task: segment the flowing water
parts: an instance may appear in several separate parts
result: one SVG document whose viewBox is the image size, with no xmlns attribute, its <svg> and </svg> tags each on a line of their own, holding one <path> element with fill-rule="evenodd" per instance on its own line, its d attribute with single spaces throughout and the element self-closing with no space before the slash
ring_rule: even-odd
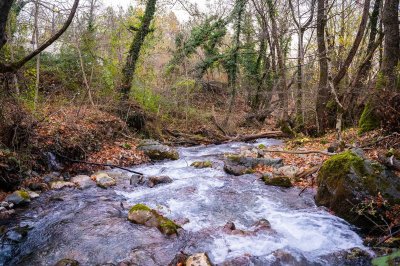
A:
<svg viewBox="0 0 400 266">
<path fill-rule="evenodd" d="M 6 241 L 0 249 L 0 265 L 52 265 L 60 259 L 69 258 L 79 261 L 81 265 L 116 265 L 123 261 L 130 261 L 134 265 L 168 265 L 178 253 L 192 254 L 206 251 L 213 264 L 230 265 L 340 265 L 346 264 L 342 255 L 344 251 L 357 247 L 363 249 L 362 240 L 346 222 L 315 205 L 312 191 L 307 191 L 299 196 L 299 188 L 286 189 L 264 185 L 255 175 L 229 176 L 222 169 L 222 154 L 229 152 L 237 152 L 242 145 L 277 145 L 279 141 L 263 139 L 253 144 L 238 143 L 184 148 L 179 149 L 181 159 L 176 161 L 168 161 L 139 166 L 134 169 L 148 175 L 166 175 L 172 178 L 173 182 L 169 184 L 162 184 L 153 188 L 145 187 L 133 187 L 129 185 L 129 174 L 112 170 L 112 175 L 117 178 L 118 185 L 108 190 L 95 187 L 83 190 L 69 188 L 59 191 L 51 191 L 44 193 L 25 210 L 18 213 L 18 226 L 29 229 L 26 236 L 11 230 L 7 236 L 15 241 Z M 183 229 L 178 236 L 164 236 L 156 229 L 130 223 L 126 218 L 129 207 L 138 203 L 143 203 L 157 210 L 165 216 L 182 224 Z M 197 169 L 189 166 L 193 161 L 211 160 L 214 164 L 213 168 Z M 256 230 L 255 224 L 262 219 L 267 219 L 271 225 L 271 230 Z M 233 222 L 242 233 L 230 233 L 222 228 L 228 222 Z"/>
</svg>

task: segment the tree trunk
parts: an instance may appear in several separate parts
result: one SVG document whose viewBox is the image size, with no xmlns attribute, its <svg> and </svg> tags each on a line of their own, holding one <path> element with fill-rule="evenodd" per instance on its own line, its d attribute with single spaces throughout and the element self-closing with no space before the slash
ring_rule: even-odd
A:
<svg viewBox="0 0 400 266">
<path fill-rule="evenodd" d="M 285 65 L 284 60 L 284 56 L 282 51 L 278 34 L 278 30 L 276 21 L 275 16 L 275 7 L 272 0 L 268 0 L 269 14 L 271 21 L 271 30 L 274 46 L 276 47 L 278 63 L 280 84 L 279 93 L 281 113 L 281 118 L 282 122 L 288 122 L 288 97 L 287 82 Z"/>
<path fill-rule="evenodd" d="M 330 95 L 328 85 L 328 61 L 325 40 L 325 27 L 326 23 L 325 0 L 317 0 L 317 41 L 319 61 L 319 81 L 317 99 L 316 107 L 317 121 L 317 128 L 319 133 L 323 133 L 328 126 L 328 115 L 327 104 L 329 100 Z"/>
<path fill-rule="evenodd" d="M 120 88 L 120 92 L 123 100 L 129 99 L 129 95 L 132 84 L 133 77 L 138 59 L 139 57 L 141 48 L 144 42 L 145 38 L 151 30 L 150 29 L 150 24 L 153 18 L 155 12 L 156 6 L 156 0 L 148 0 L 146 6 L 144 16 L 143 16 L 141 25 L 137 31 L 133 40 L 130 47 L 126 61 L 125 65 L 122 72 L 123 72 L 122 84 Z"/>
<path fill-rule="evenodd" d="M 15 1 L 11 0 L 1 0 L 0 3 L 0 49 L 6 44 L 7 40 L 6 28 L 7 24 L 8 17 L 13 3 Z"/>
<path fill-rule="evenodd" d="M 400 41 L 398 16 L 399 0 L 386 0 L 383 9 L 382 20 L 384 28 L 384 33 L 385 37 L 384 42 L 384 50 L 382 68 L 382 72 L 386 82 L 386 87 L 389 89 L 394 89 L 397 87 L 396 82 L 396 68 L 398 64 L 399 60 L 399 45 Z"/>
</svg>

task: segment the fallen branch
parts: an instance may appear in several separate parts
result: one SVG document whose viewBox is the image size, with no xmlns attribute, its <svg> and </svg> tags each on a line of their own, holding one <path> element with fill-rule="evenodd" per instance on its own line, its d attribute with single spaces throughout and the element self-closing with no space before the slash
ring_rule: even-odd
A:
<svg viewBox="0 0 400 266">
<path fill-rule="evenodd" d="M 324 151 L 315 150 L 303 151 L 294 151 L 276 150 L 263 150 L 264 152 L 279 153 L 297 154 L 311 154 L 315 153 L 318 154 L 322 154 L 328 156 L 336 155 L 336 153 L 332 153 Z"/>
<path fill-rule="evenodd" d="M 395 132 L 391 134 L 383 137 L 379 137 L 378 139 L 374 141 L 360 146 L 360 148 L 364 149 L 370 146 L 372 146 L 384 140 L 396 135 L 400 135 L 399 133 Z"/>
<path fill-rule="evenodd" d="M 228 142 L 235 141 L 249 141 L 258 139 L 263 138 L 277 138 L 284 137 L 284 133 L 281 131 L 267 131 L 269 132 L 258 133 L 260 134 L 248 135 L 241 135 L 231 138 L 230 138 Z"/>
<path fill-rule="evenodd" d="M 56 155 L 69 161 L 75 163 L 85 164 L 92 165 L 109 167 L 116 168 L 129 172 L 141 175 L 143 175 L 144 174 L 127 168 L 112 164 L 107 164 L 90 162 L 81 160 L 77 160 L 69 158 L 65 156 L 61 155 L 57 153 L 56 154 Z"/>
<path fill-rule="evenodd" d="M 322 165 L 323 164 L 321 164 L 305 170 L 298 174 L 297 173 L 295 177 L 301 179 L 305 178 L 317 172 L 318 172 Z"/>
</svg>

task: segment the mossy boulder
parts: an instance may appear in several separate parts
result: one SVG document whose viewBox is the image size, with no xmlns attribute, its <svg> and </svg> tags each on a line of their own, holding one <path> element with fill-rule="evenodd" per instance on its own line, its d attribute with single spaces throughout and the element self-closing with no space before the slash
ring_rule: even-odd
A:
<svg viewBox="0 0 400 266">
<path fill-rule="evenodd" d="M 288 188 L 293 186 L 291 181 L 290 178 L 289 178 L 285 176 L 281 176 L 271 177 L 267 175 L 265 176 L 263 176 L 263 181 L 264 181 L 266 185 L 272 186 L 276 186 Z"/>
<path fill-rule="evenodd" d="M 210 161 L 197 161 L 193 162 L 190 166 L 197 168 L 208 168 L 212 167 L 212 162 Z"/>
<path fill-rule="evenodd" d="M 28 192 L 23 190 L 19 190 L 15 191 L 6 197 L 5 200 L 6 201 L 12 203 L 16 205 L 23 205 L 29 203 L 31 200 Z"/>
<path fill-rule="evenodd" d="M 371 102 L 368 102 L 365 106 L 363 111 L 359 120 L 359 128 L 358 133 L 361 134 L 375 129 L 379 127 L 380 125 L 379 120 L 376 115 L 375 115 L 373 106 Z"/>
<path fill-rule="evenodd" d="M 154 210 L 143 204 L 135 204 L 129 211 L 128 216 L 128 220 L 134 223 L 147 226 L 148 227 L 155 227 L 161 232 L 166 235 L 170 235 L 177 234 L 177 230 L 181 227 L 176 224 L 171 220 L 161 215 Z"/>
<path fill-rule="evenodd" d="M 399 201 L 400 197 L 400 178 L 380 164 L 364 159 L 359 151 L 351 150 L 333 156 L 324 163 L 319 172 L 317 178 L 318 190 L 315 198 L 317 205 L 325 206 L 331 209 L 338 216 L 352 223 L 361 227 L 368 227 L 371 225 L 369 220 L 363 215 L 357 214 L 356 207 L 368 197 L 377 196 L 379 192 L 383 197 L 391 203 L 395 203 Z"/>
<path fill-rule="evenodd" d="M 158 142 L 151 140 L 144 140 L 139 144 L 138 149 L 139 150 L 143 151 L 151 160 L 163 160 L 167 159 L 172 160 L 178 160 L 179 158 L 179 153 L 174 149 L 166 145 L 161 144 Z"/>
</svg>

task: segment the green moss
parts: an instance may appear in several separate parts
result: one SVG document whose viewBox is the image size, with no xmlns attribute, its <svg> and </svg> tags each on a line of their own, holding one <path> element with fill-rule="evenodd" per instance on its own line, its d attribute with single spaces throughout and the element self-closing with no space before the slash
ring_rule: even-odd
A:
<svg viewBox="0 0 400 266">
<path fill-rule="evenodd" d="M 194 162 L 190 165 L 196 168 L 207 168 L 212 167 L 212 162 L 210 161 L 198 161 Z"/>
<path fill-rule="evenodd" d="M 269 176 L 264 176 L 263 179 L 266 185 L 275 186 L 284 187 L 288 188 L 293 186 L 289 178 L 287 177 L 274 177 L 270 178 Z"/>
<path fill-rule="evenodd" d="M 374 113 L 373 107 L 370 101 L 365 106 L 359 121 L 359 128 L 358 133 L 361 134 L 372 130 L 378 128 L 380 124 L 379 121 Z"/>
<path fill-rule="evenodd" d="M 398 251 L 392 253 L 392 254 L 385 256 L 374 258 L 372 261 L 372 265 L 377 266 L 381 266 L 396 265 L 395 262 L 395 260 L 400 260 L 400 250 L 396 250 Z"/>
<path fill-rule="evenodd" d="M 160 216 L 160 223 L 158 229 L 163 233 L 167 235 L 169 235 L 176 234 L 178 229 L 181 227 L 172 221 L 162 216 Z"/>
<path fill-rule="evenodd" d="M 25 191 L 21 190 L 18 191 L 19 196 L 26 200 L 29 200 L 30 198 L 29 193 Z"/>
<path fill-rule="evenodd" d="M 318 177 L 318 182 L 328 177 L 332 180 L 338 180 L 347 175 L 351 167 L 355 170 L 357 174 L 363 175 L 367 172 L 364 166 L 364 160 L 360 157 L 350 151 L 347 151 L 333 156 L 324 163 L 319 172 Z"/>
<path fill-rule="evenodd" d="M 263 144 L 259 144 L 258 147 L 260 149 L 264 149 L 267 147 Z"/>
<path fill-rule="evenodd" d="M 137 211 L 141 210 L 146 211 L 152 211 L 149 207 L 143 204 L 137 204 L 132 207 L 131 208 L 129 212 Z"/>
<path fill-rule="evenodd" d="M 244 172 L 244 174 L 251 174 L 255 173 L 255 170 L 251 168 L 247 168 Z"/>
<path fill-rule="evenodd" d="M 228 159 L 234 162 L 239 162 L 241 158 L 239 155 L 229 154 L 227 157 Z"/>
</svg>

